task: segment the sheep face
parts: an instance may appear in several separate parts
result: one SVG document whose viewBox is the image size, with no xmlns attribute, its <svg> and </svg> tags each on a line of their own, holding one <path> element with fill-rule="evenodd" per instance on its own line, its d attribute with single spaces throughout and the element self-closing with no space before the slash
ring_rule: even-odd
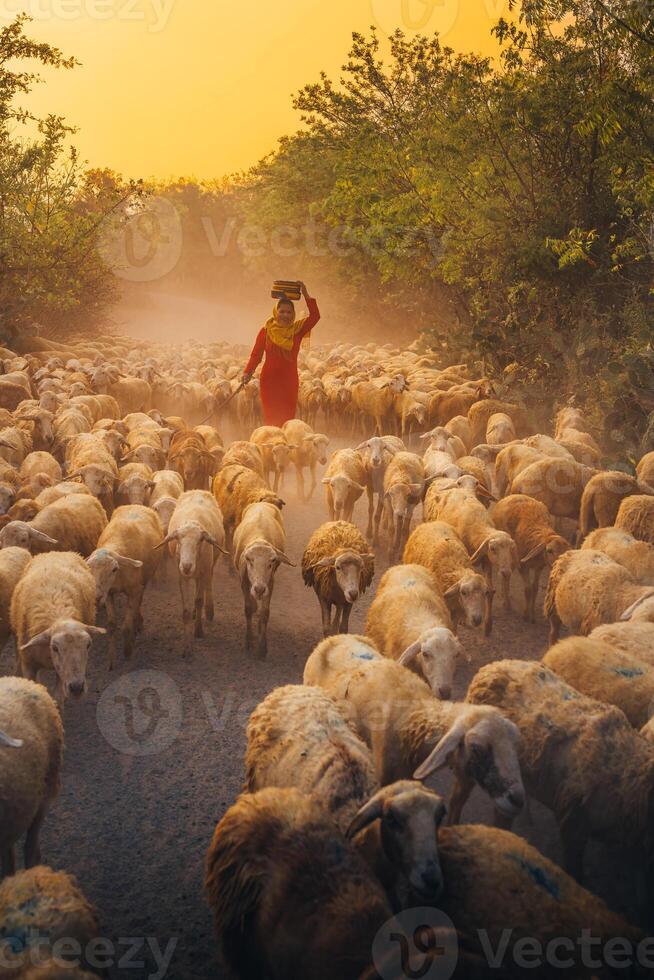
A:
<svg viewBox="0 0 654 980">
<path fill-rule="evenodd" d="M 199 522 L 189 520 L 167 538 L 177 542 L 179 572 L 182 577 L 189 578 L 194 578 L 198 572 L 198 567 L 200 563 L 201 551 L 204 544 L 218 545 L 212 537 L 202 526 Z"/>
<path fill-rule="evenodd" d="M 518 568 L 518 557 L 517 546 L 511 537 L 504 532 L 497 532 L 486 539 L 470 560 L 474 563 L 485 557 L 496 572 L 506 579 L 510 579 L 512 572 Z"/>
<path fill-rule="evenodd" d="M 359 446 L 357 451 L 365 451 L 366 455 L 367 461 L 373 470 L 379 470 L 389 459 L 393 452 L 385 443 L 383 437 L 374 437 Z"/>
<path fill-rule="evenodd" d="M 116 460 L 118 460 L 125 445 L 125 440 L 121 433 L 113 429 L 102 430 L 101 439 L 108 450 Z"/>
<path fill-rule="evenodd" d="M 328 460 L 328 453 L 329 439 L 326 435 L 316 434 L 311 437 L 311 440 L 314 456 L 319 465 L 326 465 Z"/>
<path fill-rule="evenodd" d="M 469 573 L 447 591 L 444 596 L 449 605 L 463 612 L 463 620 L 468 626 L 479 627 L 484 620 L 488 600 L 490 596 L 490 588 L 482 575 L 475 573 Z"/>
<path fill-rule="evenodd" d="M 105 629 L 85 625 L 75 620 L 58 620 L 47 630 L 37 635 L 21 648 L 22 651 L 38 648 L 49 648 L 50 657 L 64 696 L 71 695 L 77 699 L 86 692 L 86 672 L 93 635 L 106 633 Z"/>
<path fill-rule="evenodd" d="M 145 505 L 149 499 L 151 491 L 154 487 L 154 483 L 137 474 L 133 474 L 121 482 L 117 489 L 117 493 L 126 498 L 129 504 L 138 504 Z"/>
<path fill-rule="evenodd" d="M 154 471 L 159 469 L 162 465 L 164 461 L 164 455 L 163 450 L 147 445 L 141 445 L 130 452 L 124 459 L 129 461 L 141 463 L 147 466 Z"/>
<path fill-rule="evenodd" d="M 94 576 L 96 584 L 96 599 L 98 603 L 104 603 L 115 585 L 121 567 L 142 568 L 143 562 L 123 556 L 104 548 L 95 551 L 86 561 Z"/>
<path fill-rule="evenodd" d="M 412 484 L 398 483 L 389 488 L 386 492 L 385 496 L 392 509 L 393 514 L 396 519 L 409 520 L 412 516 L 415 508 L 422 498 L 423 484 Z"/>
<path fill-rule="evenodd" d="M 479 713 L 476 708 L 464 711 L 414 774 L 414 778 L 423 779 L 444 766 L 449 765 L 466 778 L 478 784 L 492 800 L 499 813 L 506 817 L 513 817 L 524 807 L 525 795 L 518 757 L 519 730 L 515 724 L 507 719 L 496 708 Z"/>
<path fill-rule="evenodd" d="M 346 552 L 327 561 L 333 565 L 335 580 L 337 587 L 341 591 L 346 602 L 351 605 L 357 601 L 360 595 L 362 585 L 361 581 L 364 570 L 364 560 L 361 555 L 351 552 Z"/>
<path fill-rule="evenodd" d="M 98 464 L 87 464 L 68 477 L 71 481 L 79 476 L 93 496 L 99 499 L 113 494 L 114 482 L 114 475 Z"/>
<path fill-rule="evenodd" d="M 571 548 L 570 544 L 562 537 L 557 537 L 550 540 L 546 545 L 544 551 L 544 555 L 545 563 L 550 567 L 566 552 Z"/>
<path fill-rule="evenodd" d="M 59 542 L 23 521 L 17 520 L 8 523 L 0 532 L 0 548 L 17 547 L 31 551 L 36 545 L 52 547 L 56 547 Z"/>
<path fill-rule="evenodd" d="M 324 478 L 323 483 L 330 486 L 333 497 L 334 512 L 336 521 L 342 519 L 349 505 L 351 496 L 355 493 L 361 494 L 366 489 L 346 476 L 336 476 L 329 478 Z"/>
<path fill-rule="evenodd" d="M 263 541 L 253 543 L 244 552 L 241 561 L 241 574 L 249 584 L 251 597 L 257 602 L 269 598 L 272 592 L 275 572 L 281 563 L 291 564 L 287 557 L 268 543 Z"/>
<path fill-rule="evenodd" d="M 168 533 L 169 526 L 172 515 L 178 502 L 172 497 L 164 497 L 157 501 L 152 505 L 152 509 L 158 514 L 165 534 Z"/>
<path fill-rule="evenodd" d="M 41 395 L 39 401 L 40 407 L 49 412 L 56 413 L 59 406 L 56 394 L 52 391 L 44 391 Z"/>
<path fill-rule="evenodd" d="M 292 449 L 289 445 L 280 443 L 272 447 L 272 454 L 276 470 L 279 472 L 283 472 L 288 466 L 291 459 Z"/>
<path fill-rule="evenodd" d="M 8 484 L 0 484 L 0 514 L 5 515 L 15 502 L 16 496 L 15 492 Z"/>
<path fill-rule="evenodd" d="M 393 866 L 402 870 L 408 881 L 410 892 L 408 904 L 434 902 L 440 898 L 444 885 L 438 850 L 437 830 L 446 814 L 446 807 L 442 797 L 408 779 L 383 788 L 366 803 L 355 817 L 348 831 L 348 837 L 352 838 L 371 824 L 375 819 L 379 819 L 382 845 L 386 857 Z"/>
<path fill-rule="evenodd" d="M 451 699 L 454 676 L 459 657 L 464 656 L 462 646 L 450 629 L 443 627 L 434 627 L 426 632 L 401 655 L 399 663 L 406 667 L 414 661 L 419 665 L 422 674 L 429 684 L 436 697 L 443 700 Z"/>
</svg>

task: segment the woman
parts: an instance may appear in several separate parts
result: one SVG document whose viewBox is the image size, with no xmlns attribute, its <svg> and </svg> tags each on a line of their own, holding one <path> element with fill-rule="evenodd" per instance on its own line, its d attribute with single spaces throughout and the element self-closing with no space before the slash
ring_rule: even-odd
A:
<svg viewBox="0 0 654 980">
<path fill-rule="evenodd" d="M 275 306 L 273 314 L 259 333 L 243 376 L 244 383 L 249 383 L 265 352 L 265 361 L 261 375 L 261 396 L 265 425 L 281 426 L 288 420 L 295 418 L 299 386 L 297 362 L 302 341 L 319 321 L 320 315 L 316 300 L 309 296 L 305 284 L 301 283 L 302 294 L 307 302 L 309 315 L 296 321 L 294 304 L 289 299 L 280 299 Z"/>
</svg>

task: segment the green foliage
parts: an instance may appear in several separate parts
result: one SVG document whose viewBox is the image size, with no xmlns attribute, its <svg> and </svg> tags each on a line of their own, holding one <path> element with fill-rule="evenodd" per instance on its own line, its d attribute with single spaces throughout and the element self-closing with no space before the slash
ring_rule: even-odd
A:
<svg viewBox="0 0 654 980">
<path fill-rule="evenodd" d="M 37 120 L 15 102 L 17 97 L 29 92 L 39 75 L 22 67 L 25 60 L 67 70 L 75 66 L 75 59 L 67 59 L 54 47 L 28 39 L 23 31 L 27 17 L 21 16 L 0 31 L 0 324 L 23 329 L 38 321 L 52 335 L 99 322 L 115 296 L 114 281 L 96 251 L 96 233 L 105 215 L 114 208 L 132 191 L 113 175 L 85 171 L 69 141 L 73 130 L 56 114 Z"/>
<path fill-rule="evenodd" d="M 477 362 L 509 390 L 551 410 L 552 402 L 576 395 L 617 431 L 616 413 L 622 412 L 626 440 L 635 443 L 647 417 L 642 393 L 654 388 L 649 349 L 654 323 L 652 299 L 654 239 L 654 74 L 652 70 L 652 22 L 647 9 L 623 0 L 524 0 L 514 20 L 500 20 L 495 29 L 503 50 L 499 65 L 474 55 L 456 55 L 435 37 L 408 39 L 398 31 L 390 40 L 390 57 L 384 64 L 378 37 L 356 35 L 338 84 L 325 76 L 301 91 L 295 101 L 306 127 L 252 172 L 242 207 L 251 220 L 316 225 L 323 236 L 338 228 L 347 249 L 320 257 L 319 267 L 346 290 L 378 294 L 423 330 L 426 343 L 442 351 L 445 360 Z"/>
</svg>

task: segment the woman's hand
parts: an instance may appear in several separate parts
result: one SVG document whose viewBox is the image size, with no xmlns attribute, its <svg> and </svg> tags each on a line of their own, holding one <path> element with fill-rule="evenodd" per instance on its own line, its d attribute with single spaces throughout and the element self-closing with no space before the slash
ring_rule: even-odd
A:
<svg viewBox="0 0 654 980">
<path fill-rule="evenodd" d="M 305 300 L 307 300 L 310 298 L 305 284 L 302 280 L 300 283 L 301 292 Z"/>
</svg>

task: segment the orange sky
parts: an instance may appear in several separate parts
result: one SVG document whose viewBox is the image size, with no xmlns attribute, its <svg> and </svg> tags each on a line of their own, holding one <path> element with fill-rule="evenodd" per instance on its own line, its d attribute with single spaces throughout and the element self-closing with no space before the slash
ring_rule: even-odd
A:
<svg viewBox="0 0 654 980">
<path fill-rule="evenodd" d="M 291 106 L 291 95 L 304 84 L 317 79 L 322 69 L 335 78 L 348 50 L 352 30 L 365 32 L 373 23 L 386 35 L 398 26 L 410 33 L 440 30 L 445 42 L 457 50 L 494 51 L 490 30 L 498 17 L 509 13 L 507 0 L 254 0 L 2 0 L 0 23 L 22 9 L 34 16 L 29 33 L 75 55 L 83 64 L 73 72 L 46 72 L 47 83 L 39 86 L 29 105 L 38 113 L 57 112 L 80 129 L 74 140 L 84 158 L 92 165 L 107 166 L 132 177 L 191 175 L 206 179 L 246 169 L 274 147 L 279 136 L 297 129 L 297 117 Z"/>
</svg>

